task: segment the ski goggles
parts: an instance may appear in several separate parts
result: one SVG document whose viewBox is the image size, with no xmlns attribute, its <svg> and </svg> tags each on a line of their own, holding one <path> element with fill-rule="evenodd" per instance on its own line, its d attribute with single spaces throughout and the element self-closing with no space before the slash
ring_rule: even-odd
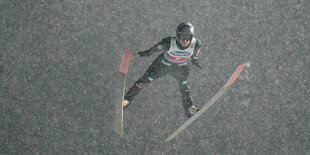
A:
<svg viewBox="0 0 310 155">
<path fill-rule="evenodd" d="M 184 34 L 178 34 L 177 36 L 179 40 L 191 40 L 193 36 L 192 35 Z"/>
</svg>

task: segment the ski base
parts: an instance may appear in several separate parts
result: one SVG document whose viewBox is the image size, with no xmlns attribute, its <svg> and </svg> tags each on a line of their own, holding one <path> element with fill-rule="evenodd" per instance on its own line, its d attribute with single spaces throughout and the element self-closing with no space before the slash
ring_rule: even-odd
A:
<svg viewBox="0 0 310 155">
<path fill-rule="evenodd" d="M 214 104 L 221 98 L 234 82 L 238 77 L 243 70 L 245 66 L 243 63 L 236 68 L 234 72 L 224 86 L 218 91 L 214 97 L 213 97 L 196 113 L 185 122 L 164 141 L 167 142 L 173 139 L 174 138 L 186 128 L 191 124 L 205 112 Z"/>
<path fill-rule="evenodd" d="M 130 58 L 131 60 L 132 53 L 129 49 L 125 48 L 122 54 L 121 60 L 118 72 L 117 73 L 114 80 L 115 80 L 115 84 L 113 96 L 113 102 L 115 107 L 114 126 L 114 130 L 121 138 L 123 135 L 123 106 L 122 106 L 125 90 L 126 78 L 128 69 L 130 62 Z"/>
</svg>

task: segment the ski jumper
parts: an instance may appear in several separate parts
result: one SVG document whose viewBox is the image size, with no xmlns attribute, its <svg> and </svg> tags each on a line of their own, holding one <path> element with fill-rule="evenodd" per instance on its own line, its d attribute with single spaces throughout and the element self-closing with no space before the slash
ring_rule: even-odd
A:
<svg viewBox="0 0 310 155">
<path fill-rule="evenodd" d="M 186 47 L 181 46 L 176 37 L 167 37 L 154 46 L 148 50 L 149 54 L 150 55 L 156 52 L 163 51 L 153 62 L 149 67 L 142 77 L 138 79 L 134 85 L 129 90 L 126 94 L 124 98 L 131 102 L 138 93 L 142 90 L 143 86 L 164 75 L 168 74 L 177 79 L 180 92 L 181 92 L 183 106 L 185 111 L 192 106 L 193 99 L 190 95 L 190 88 L 187 84 L 187 79 L 189 75 L 189 68 L 188 63 L 190 59 L 194 60 L 198 60 L 198 55 L 200 51 L 201 45 L 200 39 L 193 38 L 190 44 Z"/>
</svg>

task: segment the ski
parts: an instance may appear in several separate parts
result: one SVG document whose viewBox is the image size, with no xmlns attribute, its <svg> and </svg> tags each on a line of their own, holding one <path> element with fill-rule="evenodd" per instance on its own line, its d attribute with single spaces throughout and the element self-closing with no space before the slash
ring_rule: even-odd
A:
<svg viewBox="0 0 310 155">
<path fill-rule="evenodd" d="M 217 92 L 215 96 L 210 99 L 198 112 L 191 117 L 185 122 L 175 131 L 164 141 L 167 142 L 174 138 L 198 118 L 205 112 L 223 95 L 230 87 L 238 77 L 243 70 L 245 66 L 246 65 L 242 64 L 238 66 L 237 67 L 234 72 L 224 86 Z"/>
<path fill-rule="evenodd" d="M 120 63 L 119 68 L 114 80 L 115 80 L 114 84 L 115 84 L 113 97 L 113 101 L 115 108 L 114 125 L 114 129 L 116 133 L 120 135 L 121 138 L 123 135 L 123 106 L 122 106 L 125 90 L 126 78 L 128 69 L 130 62 L 130 58 L 131 60 L 132 53 L 129 49 L 125 48 L 122 54 Z"/>
</svg>

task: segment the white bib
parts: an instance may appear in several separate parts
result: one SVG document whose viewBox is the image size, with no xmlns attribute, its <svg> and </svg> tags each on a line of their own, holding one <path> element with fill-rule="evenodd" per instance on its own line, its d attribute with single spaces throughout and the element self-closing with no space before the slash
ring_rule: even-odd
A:
<svg viewBox="0 0 310 155">
<path fill-rule="evenodd" d="M 188 59 L 193 55 L 196 41 L 196 38 L 193 38 L 188 48 L 182 50 L 177 47 L 176 41 L 177 41 L 176 37 L 171 37 L 171 40 L 170 49 L 164 53 L 164 59 L 163 63 L 169 65 L 166 63 L 173 64 L 184 65 L 186 64 Z"/>
</svg>

